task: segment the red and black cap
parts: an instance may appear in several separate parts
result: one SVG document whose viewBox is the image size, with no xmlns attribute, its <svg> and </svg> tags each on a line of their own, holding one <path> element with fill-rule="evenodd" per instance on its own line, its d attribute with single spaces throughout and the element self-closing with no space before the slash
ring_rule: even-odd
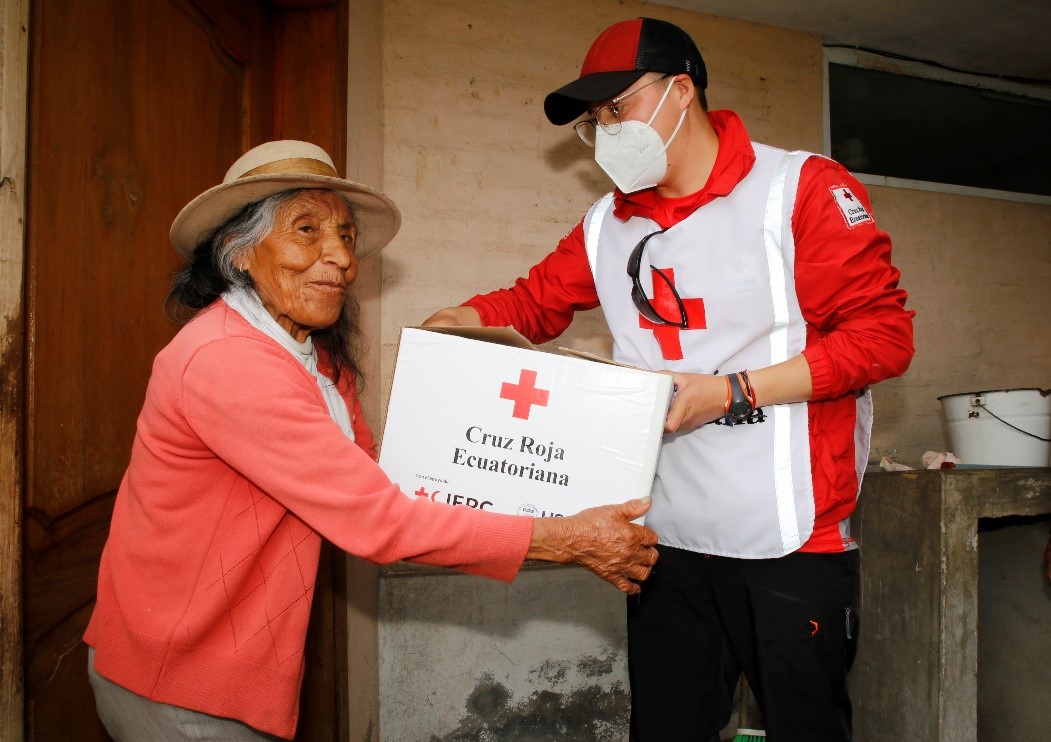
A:
<svg viewBox="0 0 1051 742">
<path fill-rule="evenodd" d="M 562 125 L 571 122 L 586 111 L 588 102 L 602 101 L 613 97 L 630 86 L 648 71 L 671 74 L 688 73 L 698 88 L 704 90 L 707 85 L 706 69 L 700 53 L 690 36 L 680 28 L 668 22 L 650 18 L 639 18 L 615 24 L 604 31 L 592 45 L 583 63 L 579 78 L 548 95 L 544 103 L 545 114 L 553 124 Z"/>
</svg>

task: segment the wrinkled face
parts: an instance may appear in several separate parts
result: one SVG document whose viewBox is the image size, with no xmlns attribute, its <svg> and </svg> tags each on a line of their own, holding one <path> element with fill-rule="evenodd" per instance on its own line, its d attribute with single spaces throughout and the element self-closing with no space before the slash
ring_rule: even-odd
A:
<svg viewBox="0 0 1051 742">
<path fill-rule="evenodd" d="M 271 233 L 257 245 L 247 257 L 242 268 L 248 271 L 263 305 L 283 328 L 299 342 L 303 342 L 311 332 L 331 326 L 340 317 L 347 288 L 356 279 L 358 262 L 355 252 L 357 229 L 353 215 L 345 201 L 338 194 L 324 190 L 308 190 L 294 196 L 279 206 Z"/>
</svg>

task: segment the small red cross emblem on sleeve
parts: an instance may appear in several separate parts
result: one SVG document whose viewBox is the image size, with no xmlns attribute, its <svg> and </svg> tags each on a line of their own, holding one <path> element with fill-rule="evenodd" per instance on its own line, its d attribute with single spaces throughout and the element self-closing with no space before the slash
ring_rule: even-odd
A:
<svg viewBox="0 0 1051 742">
<path fill-rule="evenodd" d="M 549 390 L 540 389 L 536 387 L 537 371 L 523 369 L 520 373 L 519 383 L 515 384 L 508 382 L 502 382 L 500 398 L 514 401 L 512 416 L 521 419 L 529 419 L 532 405 L 547 406 L 549 398 Z"/>
</svg>

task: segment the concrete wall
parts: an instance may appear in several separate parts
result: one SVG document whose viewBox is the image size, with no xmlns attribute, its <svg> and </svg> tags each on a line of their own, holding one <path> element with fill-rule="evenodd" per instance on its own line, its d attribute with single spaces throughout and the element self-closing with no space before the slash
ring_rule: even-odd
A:
<svg viewBox="0 0 1051 742">
<path fill-rule="evenodd" d="M 1047 699 L 1051 677 L 1046 661 L 1051 637 L 1046 629 L 1051 611 L 1051 593 L 1042 574 L 1042 557 L 1051 511 L 1051 469 L 1001 468 L 946 471 L 880 472 L 867 476 L 853 523 L 862 554 L 861 639 L 851 681 L 857 742 L 911 740 L 954 742 L 1024 739 L 1049 728 L 1051 708 L 1035 699 Z"/>
<path fill-rule="evenodd" d="M 570 127 L 552 127 L 543 116 L 542 101 L 547 92 L 575 77 L 588 46 L 603 28 L 618 20 L 649 14 L 679 23 L 698 39 L 713 79 L 708 97 L 715 106 L 737 108 L 745 117 L 752 136 L 786 147 L 821 148 L 822 50 L 816 37 L 633 2 L 592 2 L 443 0 L 435 3 L 390 0 L 384 4 L 385 188 L 404 211 L 405 221 L 398 239 L 383 253 L 384 279 L 382 335 L 384 375 L 389 378 L 401 326 L 419 323 L 437 308 L 460 302 L 477 292 L 508 285 L 550 250 L 581 219 L 588 206 L 611 186 Z M 596 312 L 579 319 L 561 343 L 606 353 L 609 345 L 601 316 Z"/>
<path fill-rule="evenodd" d="M 916 356 L 906 376 L 875 386 L 876 416 L 872 445 L 880 450 L 898 449 L 900 460 L 916 467 L 924 450 L 944 450 L 937 396 L 983 390 L 1025 387 L 1051 388 L 1051 334 L 1048 330 L 1047 308 L 1051 299 L 1051 206 L 896 188 L 871 187 L 877 221 L 894 239 L 894 261 L 903 272 L 903 283 L 910 293 L 909 305 L 916 310 Z"/>
<path fill-rule="evenodd" d="M 1040 568 L 1051 518 L 993 519 L 983 525 L 978 535 L 978 740 L 1024 739 L 1038 730 L 1051 730 L 1051 706 L 1047 702 L 1051 681 L 1051 667 L 1047 661 L 1051 654 L 1051 632 L 1046 630 L 1051 617 L 1051 589 Z"/>
<path fill-rule="evenodd" d="M 403 210 L 404 224 L 396 241 L 384 251 L 381 326 L 383 388 L 388 387 L 401 326 L 421 323 L 434 309 L 457 303 L 482 290 L 508 285 L 550 250 L 610 185 L 570 127 L 548 125 L 541 108 L 545 93 L 573 78 L 592 39 L 611 22 L 645 14 L 677 22 L 698 40 L 711 73 L 710 103 L 740 110 L 753 137 L 786 147 L 821 148 L 822 52 L 819 38 L 634 2 L 500 1 L 383 2 L 384 53 L 385 189 Z M 386 573 L 379 583 L 379 728 L 383 740 L 477 739 L 625 740 L 627 736 L 627 679 L 623 595 L 580 569 L 566 568 L 525 572 L 511 587 L 455 575 Z M 609 354 L 609 340 L 600 312 L 580 316 L 558 344 Z"/>
<path fill-rule="evenodd" d="M 820 39 L 809 35 L 624 0 L 503 0 L 497 4 L 478 0 L 368 0 L 382 9 L 382 68 L 363 73 L 382 76 L 384 189 L 404 210 L 402 233 L 383 254 L 378 326 L 380 382 L 369 387 L 384 408 L 401 326 L 417 324 L 439 307 L 455 304 L 479 291 L 508 285 L 548 252 L 610 185 L 570 129 L 550 126 L 541 112 L 544 94 L 574 77 L 590 41 L 611 22 L 644 14 L 682 25 L 698 41 L 709 68 L 711 106 L 741 112 L 753 138 L 783 147 L 820 151 L 822 139 L 822 52 Z M 379 721 L 385 739 L 500 739 L 543 718 L 552 734 L 584 695 L 622 700 L 625 686 L 621 595 L 582 572 L 573 569 L 527 572 L 510 588 L 460 576 L 420 574 L 381 577 L 379 596 Z M 1050 385 L 1051 351 L 1044 316 L 1051 276 L 1051 207 L 873 186 L 876 220 L 890 233 L 916 320 L 918 353 L 908 376 L 877 386 L 874 446 L 914 465 L 927 449 L 944 450 L 936 396 L 977 389 Z M 610 342 L 598 311 L 580 316 L 559 343 L 606 354 Z M 624 739 L 622 716 L 612 725 L 590 733 L 596 739 Z M 371 417 L 378 432 L 383 420 Z"/>
<path fill-rule="evenodd" d="M 549 126 L 541 111 L 544 94 L 573 77 L 590 42 L 607 24 L 645 14 L 677 22 L 697 39 L 710 73 L 709 100 L 713 108 L 732 108 L 741 113 L 753 138 L 787 148 L 822 149 L 822 68 L 820 39 L 809 35 L 629 1 L 596 0 L 570 4 L 549 0 L 509 0 L 499 3 L 459 0 L 426 3 L 386 0 L 384 10 L 385 187 L 406 213 L 402 234 L 384 254 L 381 334 L 383 379 L 389 379 L 400 327 L 419 323 L 436 308 L 460 301 L 479 291 L 508 285 L 553 247 L 610 184 L 569 128 Z M 1050 385 L 1051 343 L 1043 310 L 1051 283 L 1051 206 L 875 186 L 870 188 L 878 222 L 895 240 L 895 258 L 917 314 L 917 356 L 907 377 L 876 387 L 875 447 L 897 450 L 901 461 L 916 464 L 925 449 L 945 449 L 936 396 L 973 390 Z M 609 345 L 600 313 L 581 315 L 561 343 L 601 352 Z"/>
<path fill-rule="evenodd" d="M 448 572 L 387 574 L 381 583 L 380 681 L 380 727 L 383 740 L 432 742 L 462 740 L 490 741 L 551 739 L 608 742 L 626 739 L 630 698 L 628 688 L 625 646 L 624 598 L 611 587 L 576 568 L 543 568 L 524 571 L 512 586 Z"/>
</svg>

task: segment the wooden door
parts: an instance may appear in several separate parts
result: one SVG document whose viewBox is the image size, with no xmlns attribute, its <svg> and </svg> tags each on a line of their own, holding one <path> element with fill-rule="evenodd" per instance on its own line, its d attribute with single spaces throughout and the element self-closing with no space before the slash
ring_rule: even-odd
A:
<svg viewBox="0 0 1051 742">
<path fill-rule="evenodd" d="M 268 3 L 257 0 L 38 0 L 31 13 L 26 261 L 26 323 L 24 535 L 24 601 L 26 737 L 34 740 L 105 739 L 85 673 L 86 647 L 80 639 L 93 606 L 98 564 L 117 487 L 124 470 L 153 357 L 179 329 L 165 318 L 163 305 L 172 275 L 182 262 L 166 239 L 172 218 L 192 196 L 219 181 L 229 164 L 248 147 L 272 138 L 308 138 L 329 150 L 338 163 L 343 156 L 342 97 L 329 86 L 320 106 L 299 105 L 312 86 L 344 84 L 339 6 L 329 2 Z M 325 671 L 307 674 L 312 721 L 303 727 L 317 739 L 338 737 L 338 699 L 342 691 L 337 653 L 339 594 L 331 589 L 333 556 L 328 551 L 317 602 L 319 646 L 310 657 Z M 285 125 L 284 110 L 297 112 Z M 318 45 L 317 36 L 335 41 Z"/>
</svg>

